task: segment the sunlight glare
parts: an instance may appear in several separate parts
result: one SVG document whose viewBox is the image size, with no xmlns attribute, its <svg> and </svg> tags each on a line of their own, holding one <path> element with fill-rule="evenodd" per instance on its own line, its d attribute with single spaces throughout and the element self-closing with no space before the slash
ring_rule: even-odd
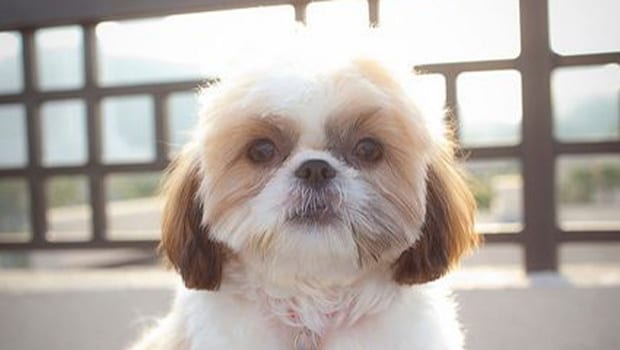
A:
<svg viewBox="0 0 620 350">
<path fill-rule="evenodd" d="M 340 37 L 355 35 L 365 34 L 368 30 L 369 23 L 368 18 L 368 5 L 367 1 L 361 0 L 343 0 L 341 1 L 335 1 L 311 3 L 307 6 L 306 13 L 306 24 L 311 30 L 326 33 Z"/>
<path fill-rule="evenodd" d="M 253 50 L 260 50 L 266 46 L 275 44 L 295 30 L 294 11 L 290 5 L 187 14 L 148 19 L 100 23 L 96 29 L 101 57 L 102 81 L 106 84 L 122 83 L 128 80 L 137 79 L 147 81 L 183 79 L 193 79 L 201 77 L 214 76 L 234 60 L 246 59 Z M 162 66 L 159 72 L 140 71 L 141 66 L 129 76 L 121 76 L 115 70 L 117 66 L 135 67 L 139 61 L 152 62 L 152 66 Z M 177 65 L 167 73 L 164 67 L 173 67 Z"/>
<path fill-rule="evenodd" d="M 517 0 L 470 0 L 466 1 L 458 0 L 413 1 L 405 0 L 382 0 L 380 10 L 380 27 L 389 32 L 389 36 L 399 39 L 410 61 L 415 64 L 481 60 L 514 58 L 520 53 L 519 5 Z"/>
</svg>

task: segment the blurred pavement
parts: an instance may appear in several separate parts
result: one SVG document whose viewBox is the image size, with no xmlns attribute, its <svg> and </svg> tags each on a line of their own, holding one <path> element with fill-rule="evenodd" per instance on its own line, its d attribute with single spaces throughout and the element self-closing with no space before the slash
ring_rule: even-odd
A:
<svg viewBox="0 0 620 350">
<path fill-rule="evenodd" d="M 498 250 L 475 257 L 465 263 L 464 268 L 453 274 L 447 280 L 455 286 L 455 293 L 460 305 L 461 320 L 467 333 L 468 350 L 615 350 L 620 349 L 620 265 L 616 260 L 620 258 L 616 253 L 596 265 L 585 263 L 566 265 L 562 275 L 546 273 L 526 276 L 517 265 L 509 265 L 515 252 Z M 0 270 L 0 349 L 13 350 L 98 350 L 123 349 L 139 336 L 141 331 L 169 309 L 177 279 L 175 274 L 152 267 L 100 270 Z M 495 261 L 495 265 L 487 264 L 487 259 Z"/>
</svg>

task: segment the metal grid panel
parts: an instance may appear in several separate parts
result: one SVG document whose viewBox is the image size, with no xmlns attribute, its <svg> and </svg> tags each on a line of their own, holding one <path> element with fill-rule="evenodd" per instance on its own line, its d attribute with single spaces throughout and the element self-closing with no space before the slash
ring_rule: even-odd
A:
<svg viewBox="0 0 620 350">
<path fill-rule="evenodd" d="M 94 30 L 97 22 L 108 19 L 130 18 L 196 11 L 228 9 L 261 5 L 289 4 L 295 7 L 295 19 L 304 22 L 307 0 L 273 1 L 201 1 L 185 0 L 169 6 L 170 2 L 157 1 L 130 7 L 124 1 L 122 6 L 112 6 L 114 2 L 95 2 L 112 5 L 97 8 L 87 6 L 77 10 L 56 12 L 41 16 L 41 3 L 22 0 L 20 8 L 9 8 L 0 19 L 0 29 L 20 30 L 23 40 L 24 89 L 22 93 L 0 96 L 0 103 L 22 102 L 27 108 L 28 166 L 22 169 L 0 169 L 0 178 L 17 177 L 28 180 L 30 193 L 32 240 L 24 243 L 0 243 L 0 249 L 19 249 L 115 248 L 120 247 L 153 248 L 157 241 L 111 241 L 106 238 L 106 211 L 103 180 L 106 175 L 121 172 L 161 171 L 167 166 L 168 145 L 164 142 L 156 142 L 156 160 L 149 163 L 101 164 L 101 135 L 99 103 L 103 97 L 145 93 L 155 100 L 155 136 L 157 140 L 168 140 L 167 113 L 164 102 L 171 93 L 190 90 L 205 81 L 193 81 L 108 87 L 97 86 L 96 40 Z M 571 154 L 620 153 L 620 141 L 593 143 L 569 143 L 555 141 L 552 134 L 550 79 L 552 70 L 557 67 L 592 65 L 620 62 L 620 53 L 562 56 L 553 53 L 549 46 L 547 1 L 533 0 L 520 0 L 521 54 L 517 59 L 423 65 L 415 68 L 421 72 L 441 74 L 446 80 L 446 105 L 452 112 L 446 117 L 458 127 L 456 77 L 464 72 L 512 69 L 519 71 L 522 78 L 522 100 L 523 108 L 522 143 L 512 146 L 466 148 L 460 153 L 470 159 L 485 159 L 508 158 L 519 159 L 523 165 L 522 174 L 524 181 L 524 230 L 515 234 L 501 233 L 485 234 L 486 242 L 519 243 L 524 247 L 526 270 L 557 270 L 557 246 L 564 242 L 620 241 L 620 231 L 576 231 L 564 232 L 556 226 L 555 179 L 554 163 L 558 155 Z M 34 42 L 34 30 L 49 25 L 80 23 L 83 30 L 85 84 L 83 88 L 65 91 L 41 92 L 36 89 Z M 80 97 L 87 103 L 88 162 L 82 166 L 60 167 L 41 167 L 41 127 L 38 121 L 39 106 L 45 101 Z M 45 198 L 42 180 L 52 175 L 84 174 L 90 179 L 90 204 L 92 211 L 92 240 L 85 242 L 50 242 L 45 239 L 46 225 Z M 379 0 L 368 0 L 368 18 L 371 25 L 379 25 Z M 57 7 L 65 10 L 73 5 L 73 0 L 65 0 Z M 22 16 L 30 8 L 29 15 Z"/>
</svg>

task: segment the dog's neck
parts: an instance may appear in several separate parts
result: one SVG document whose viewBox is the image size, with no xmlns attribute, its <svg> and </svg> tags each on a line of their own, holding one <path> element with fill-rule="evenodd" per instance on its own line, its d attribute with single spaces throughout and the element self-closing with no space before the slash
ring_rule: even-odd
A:
<svg viewBox="0 0 620 350">
<path fill-rule="evenodd" d="M 284 295 L 282 290 L 270 290 L 261 288 L 258 292 L 266 312 L 272 316 L 279 322 L 292 330 L 294 335 L 293 350 L 320 350 L 320 345 L 325 337 L 331 332 L 353 326 L 363 318 L 383 310 L 391 303 L 398 288 L 381 285 L 376 281 L 361 281 L 357 284 L 349 286 L 334 286 L 330 288 L 311 288 L 307 286 L 286 291 Z"/>
<path fill-rule="evenodd" d="M 390 279 L 385 271 L 372 271 L 359 276 L 359 278 L 342 283 L 334 283 L 327 285 L 316 279 L 300 279 L 293 282 L 284 282 L 271 278 L 250 273 L 242 269 L 233 274 L 227 273 L 228 276 L 234 276 L 234 287 L 230 291 L 262 307 L 266 314 L 284 326 L 292 329 L 297 343 L 312 341 L 318 341 L 334 330 L 350 327 L 363 318 L 381 311 L 391 304 L 399 290 L 398 286 Z M 318 347 L 305 347 L 300 345 L 298 349 L 318 349 Z"/>
</svg>

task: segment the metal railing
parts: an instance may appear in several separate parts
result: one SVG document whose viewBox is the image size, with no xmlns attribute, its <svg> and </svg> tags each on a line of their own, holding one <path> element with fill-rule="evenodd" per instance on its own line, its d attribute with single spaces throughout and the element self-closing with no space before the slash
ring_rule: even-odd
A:
<svg viewBox="0 0 620 350">
<path fill-rule="evenodd" d="M 53 3 L 7 1 L 0 10 L 0 30 L 16 30 L 21 33 L 23 44 L 24 89 L 20 94 L 0 95 L 0 103 L 19 103 L 26 106 L 28 150 L 28 166 L 16 169 L 0 169 L 0 181 L 10 176 L 28 180 L 31 209 L 30 213 L 32 236 L 29 242 L 0 242 L 0 250 L 16 250 L 84 248 L 111 248 L 120 247 L 153 248 L 157 242 L 152 240 L 113 241 L 106 237 L 106 212 L 104 188 L 104 179 L 108 174 L 164 170 L 168 163 L 168 146 L 169 134 L 165 101 L 171 93 L 190 90 L 204 81 L 193 81 L 110 87 L 102 87 L 97 84 L 97 73 L 95 27 L 101 20 L 124 19 L 200 11 L 218 10 L 263 5 L 276 5 L 287 4 L 294 6 L 296 20 L 305 22 L 305 9 L 310 1 L 295 0 L 233 1 L 214 0 L 154 1 L 136 7 L 122 0 L 93 1 L 84 3 L 73 0 L 64 0 Z M 457 63 L 433 64 L 415 67 L 422 72 L 442 74 L 446 82 L 446 105 L 452 112 L 448 117 L 458 126 L 457 91 L 457 76 L 463 72 L 513 69 L 520 72 L 522 79 L 522 142 L 513 146 L 467 148 L 462 151 L 470 160 L 508 158 L 520 160 L 522 165 L 524 212 L 523 230 L 515 233 L 485 233 L 486 241 L 490 243 L 502 242 L 519 244 L 524 248 L 526 271 L 554 270 L 558 268 L 558 245 L 565 242 L 585 242 L 620 241 L 620 231 L 564 231 L 556 224 L 555 165 L 558 155 L 575 154 L 620 154 L 620 141 L 588 143 L 566 143 L 557 141 L 553 138 L 550 75 L 556 67 L 594 65 L 620 62 L 620 53 L 563 56 L 553 53 L 549 45 L 548 13 L 547 0 L 520 0 L 520 28 L 521 54 L 516 59 Z M 155 101 L 155 116 L 156 158 L 151 163 L 105 164 L 101 161 L 101 120 L 99 104 L 104 97 L 146 93 Z M 41 126 L 38 118 L 40 105 L 44 102 L 79 97 L 87 102 L 88 161 L 84 166 L 50 167 L 41 165 Z M 82 88 L 64 91 L 38 91 L 35 70 L 34 31 L 43 27 L 64 24 L 79 24 L 83 30 L 83 51 L 85 83 Z M 76 175 L 85 175 L 89 178 L 92 237 L 89 241 L 67 241 L 57 242 L 47 240 L 46 200 L 43 187 L 44 179 L 57 175 Z M 379 25 L 379 0 L 368 0 L 368 17 L 371 25 Z"/>
</svg>

